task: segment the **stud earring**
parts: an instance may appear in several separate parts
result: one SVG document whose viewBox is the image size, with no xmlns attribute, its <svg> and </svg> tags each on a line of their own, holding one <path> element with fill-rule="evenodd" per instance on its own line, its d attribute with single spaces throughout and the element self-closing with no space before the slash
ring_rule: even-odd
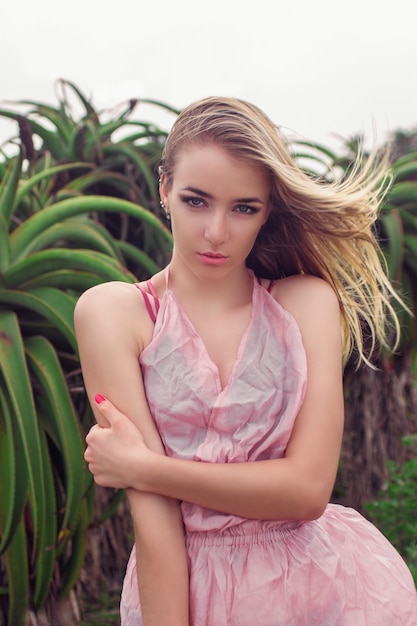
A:
<svg viewBox="0 0 417 626">
<path fill-rule="evenodd" d="M 170 214 L 163 201 L 161 199 L 160 204 L 161 208 L 164 210 L 166 219 L 169 220 L 170 220 L 171 217 Z"/>
</svg>

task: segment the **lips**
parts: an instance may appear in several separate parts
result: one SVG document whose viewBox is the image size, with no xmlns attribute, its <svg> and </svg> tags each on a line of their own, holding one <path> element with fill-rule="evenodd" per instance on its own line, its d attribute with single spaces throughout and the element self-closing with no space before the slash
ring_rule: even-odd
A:
<svg viewBox="0 0 417 626">
<path fill-rule="evenodd" d="M 220 253 L 206 252 L 200 253 L 201 257 L 202 256 L 219 259 L 222 258 L 227 258 L 226 256 Z"/>
<path fill-rule="evenodd" d="M 228 257 L 220 253 L 215 253 L 211 252 L 207 252 L 199 253 L 199 256 L 203 263 L 210 265 L 220 265 L 224 263 L 228 260 Z"/>
</svg>

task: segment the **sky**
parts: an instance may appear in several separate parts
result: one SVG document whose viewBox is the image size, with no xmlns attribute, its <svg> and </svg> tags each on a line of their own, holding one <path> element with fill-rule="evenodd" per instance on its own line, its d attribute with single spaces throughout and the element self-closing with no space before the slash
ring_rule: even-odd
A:
<svg viewBox="0 0 417 626">
<path fill-rule="evenodd" d="M 90 98 L 98 109 L 115 106 L 128 98 L 152 98 L 180 108 L 199 98 L 210 95 L 236 96 L 258 104 L 290 137 L 310 140 L 336 148 L 352 135 L 362 133 L 370 141 L 382 142 L 392 130 L 417 128 L 417 3 L 413 0 L 344 0 L 253 0 L 210 0 L 202 4 L 195 0 L 73 0 L 69 2 L 46 0 L 3 0 L 0 29 L 0 108 L 8 100 L 27 99 L 57 104 L 55 85 L 58 78 L 70 79 Z M 144 107 L 137 109 L 136 118 L 155 122 L 168 129 L 173 120 L 155 108 Z M 0 144 L 15 132 L 14 124 L 0 120 Z"/>
</svg>

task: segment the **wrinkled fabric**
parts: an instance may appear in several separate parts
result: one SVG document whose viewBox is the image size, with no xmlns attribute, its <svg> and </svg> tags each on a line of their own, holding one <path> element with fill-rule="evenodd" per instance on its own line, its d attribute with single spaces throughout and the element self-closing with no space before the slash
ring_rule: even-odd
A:
<svg viewBox="0 0 417 626">
<path fill-rule="evenodd" d="M 377 529 L 354 510 L 330 503 L 318 521 L 258 521 L 225 514 L 185 502 L 182 506 L 190 575 L 190 626 L 417 626 L 417 597 L 411 574 L 401 557 Z M 299 329 L 293 317 L 278 304 L 271 295 L 254 280 L 252 316 L 241 342 L 235 364 L 228 383 L 222 390 L 217 368 L 211 360 L 201 339 L 169 287 L 162 298 L 152 341 L 142 353 L 140 359 L 149 405 L 168 456 L 189 460 L 226 463 L 263 460 L 283 456 L 304 396 L 306 381 L 306 358 Z M 142 626 L 136 571 L 136 554 L 132 549 L 125 577 L 121 601 L 122 626 Z"/>
</svg>

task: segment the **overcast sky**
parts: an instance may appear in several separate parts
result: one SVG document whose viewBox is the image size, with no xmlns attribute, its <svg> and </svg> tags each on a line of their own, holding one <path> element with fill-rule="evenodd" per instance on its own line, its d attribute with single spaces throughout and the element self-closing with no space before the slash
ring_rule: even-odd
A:
<svg viewBox="0 0 417 626">
<path fill-rule="evenodd" d="M 345 137 L 362 132 L 371 139 L 375 128 L 379 144 L 390 130 L 417 127 L 417 0 L 297 0 L 209 0 L 202 4 L 196 0 L 75 0 L 68 2 L 46 0 L 3 0 L 0 21 L 0 101 L 23 98 L 56 103 L 54 81 L 60 77 L 74 81 L 93 101 L 98 108 L 112 106 L 130 97 L 159 99 L 179 108 L 198 98 L 208 95 L 231 95 L 253 101 L 289 133 L 332 146 L 342 145 L 337 136 Z M 0 121 L 0 143 L 15 131 L 13 124 Z M 170 122 L 160 119 L 152 110 L 142 115 L 137 116 L 167 126 Z"/>
</svg>

